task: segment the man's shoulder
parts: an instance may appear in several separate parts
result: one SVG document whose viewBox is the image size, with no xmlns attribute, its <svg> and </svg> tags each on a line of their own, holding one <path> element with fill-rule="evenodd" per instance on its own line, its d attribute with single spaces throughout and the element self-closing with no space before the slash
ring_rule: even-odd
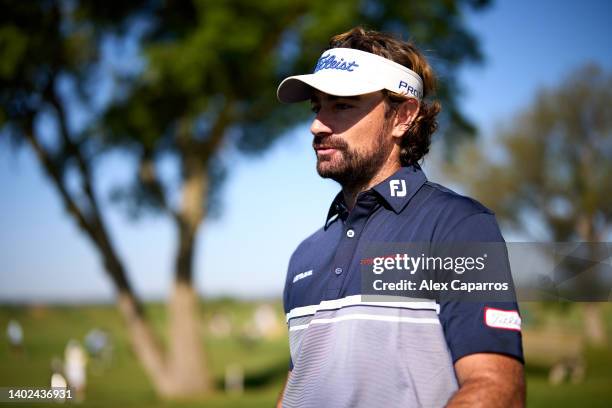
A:
<svg viewBox="0 0 612 408">
<path fill-rule="evenodd" d="M 442 239 L 448 236 L 459 228 L 471 230 L 484 228 L 488 230 L 497 231 L 498 227 L 494 212 L 474 198 L 460 194 L 446 187 L 439 184 L 427 181 L 423 186 L 420 192 L 424 196 L 425 200 L 419 211 L 422 216 L 429 220 L 435 232 L 432 237 L 433 240 Z M 473 237 L 478 238 L 477 234 Z"/>
<path fill-rule="evenodd" d="M 316 251 L 319 246 L 320 248 L 322 238 L 323 238 L 325 231 L 325 227 L 320 227 L 314 232 L 300 242 L 300 243 L 293 252 L 292 258 L 299 256 L 306 253 L 311 253 L 312 251 Z"/>
<path fill-rule="evenodd" d="M 322 238 L 324 237 L 325 230 L 322 226 L 302 241 L 300 243 L 294 250 L 290 257 L 287 272 L 287 283 L 293 280 L 296 274 L 303 273 L 307 273 L 312 267 L 312 263 L 313 259 L 317 259 L 320 254 Z"/>
<path fill-rule="evenodd" d="M 463 217 L 481 213 L 494 215 L 493 211 L 475 199 L 471 197 L 457 193 L 449 188 L 434 182 L 428 181 L 423 185 L 421 194 L 427 195 L 427 199 L 425 204 L 428 209 L 442 212 L 450 214 L 456 217 Z"/>
</svg>

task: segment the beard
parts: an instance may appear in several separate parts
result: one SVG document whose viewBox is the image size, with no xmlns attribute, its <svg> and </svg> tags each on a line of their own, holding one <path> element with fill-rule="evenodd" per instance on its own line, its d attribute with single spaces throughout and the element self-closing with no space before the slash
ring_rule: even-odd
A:
<svg viewBox="0 0 612 408">
<path fill-rule="evenodd" d="M 328 136 L 320 137 L 315 135 L 313 146 L 322 145 L 338 150 L 333 155 L 329 156 L 321 156 L 317 155 L 317 172 L 323 178 L 329 178 L 337 182 L 344 188 L 357 188 L 368 184 L 386 162 L 393 147 L 392 141 L 386 141 L 387 126 L 383 126 L 383 129 L 379 133 L 369 151 L 361 151 L 350 147 L 346 141 L 340 138 L 335 139 Z"/>
</svg>

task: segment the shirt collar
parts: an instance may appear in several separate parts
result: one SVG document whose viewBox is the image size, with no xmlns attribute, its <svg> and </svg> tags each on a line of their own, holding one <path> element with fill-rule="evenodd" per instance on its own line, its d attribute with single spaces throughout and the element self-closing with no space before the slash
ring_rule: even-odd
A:
<svg viewBox="0 0 612 408">
<path fill-rule="evenodd" d="M 344 198 L 342 191 L 340 191 L 333 200 L 328 212 L 324 228 L 326 230 L 332 222 L 338 218 L 345 219 L 348 217 L 348 209 L 345 203 Z"/>
<path fill-rule="evenodd" d="M 426 176 L 418 164 L 405 167 L 401 167 L 396 173 L 372 188 L 377 192 L 392 209 L 396 213 L 400 213 L 411 199 L 427 180 Z"/>
<path fill-rule="evenodd" d="M 395 213 L 400 213 L 414 195 L 427 180 L 426 176 L 419 165 L 415 164 L 407 167 L 402 167 L 391 176 L 382 182 L 372 188 Z M 332 222 L 336 219 L 335 216 L 345 220 L 349 212 L 341 190 L 333 200 L 327 215 L 324 229 L 327 229 Z"/>
</svg>

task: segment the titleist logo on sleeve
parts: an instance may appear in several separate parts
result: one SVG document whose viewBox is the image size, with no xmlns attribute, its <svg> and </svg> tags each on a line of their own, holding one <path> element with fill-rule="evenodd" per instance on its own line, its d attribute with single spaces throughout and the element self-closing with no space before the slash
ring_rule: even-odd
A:
<svg viewBox="0 0 612 408">
<path fill-rule="evenodd" d="M 513 310 L 504 310 L 486 307 L 485 310 L 485 324 L 490 327 L 510 330 L 514 330 L 521 331 L 521 319 L 517 311 Z"/>
</svg>

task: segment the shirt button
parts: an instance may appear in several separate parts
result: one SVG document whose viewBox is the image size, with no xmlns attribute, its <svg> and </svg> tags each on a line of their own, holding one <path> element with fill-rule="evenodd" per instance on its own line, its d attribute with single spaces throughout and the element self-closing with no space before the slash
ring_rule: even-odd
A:
<svg viewBox="0 0 612 408">
<path fill-rule="evenodd" d="M 346 233 L 347 237 L 352 238 L 355 236 L 355 233 L 353 229 L 348 229 Z"/>
<path fill-rule="evenodd" d="M 335 272 L 336 275 L 340 275 L 343 271 L 343 269 L 341 268 L 336 268 L 334 272 Z"/>
</svg>

